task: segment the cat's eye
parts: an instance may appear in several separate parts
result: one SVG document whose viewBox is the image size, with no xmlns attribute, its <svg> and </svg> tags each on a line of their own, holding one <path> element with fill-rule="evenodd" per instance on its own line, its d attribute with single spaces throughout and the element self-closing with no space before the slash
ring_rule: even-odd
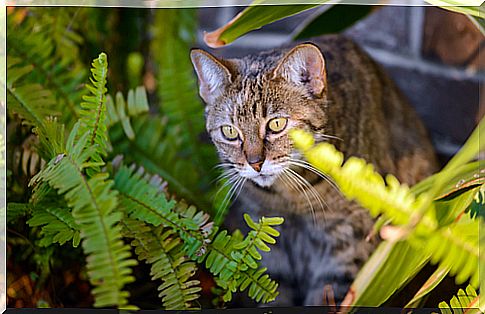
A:
<svg viewBox="0 0 485 314">
<path fill-rule="evenodd" d="M 234 141 L 235 140 L 238 138 L 238 133 L 235 127 L 229 125 L 225 125 L 221 127 L 221 130 L 224 137 L 228 140 Z"/>
<path fill-rule="evenodd" d="M 287 124 L 287 119 L 285 118 L 274 118 L 269 121 L 267 127 L 268 125 L 268 129 L 274 133 L 278 133 L 284 130 Z"/>
</svg>

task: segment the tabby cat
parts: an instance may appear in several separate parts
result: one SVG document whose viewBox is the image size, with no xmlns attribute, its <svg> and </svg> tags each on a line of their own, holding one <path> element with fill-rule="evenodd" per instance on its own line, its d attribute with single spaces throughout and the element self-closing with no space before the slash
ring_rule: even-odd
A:
<svg viewBox="0 0 485 314">
<path fill-rule="evenodd" d="M 298 128 L 311 132 L 317 142 L 326 141 L 332 143 L 347 156 L 358 156 L 374 164 L 379 172 L 395 174 L 403 183 L 412 184 L 434 172 L 437 164 L 433 150 L 422 123 L 393 83 L 378 65 L 352 41 L 340 35 L 320 37 L 313 43 L 304 43 L 251 55 L 238 59 L 221 59 L 199 49 L 191 50 L 191 59 L 198 77 L 200 95 L 206 104 L 206 127 L 226 169 L 226 175 L 233 184 L 232 194 L 240 193 L 228 216 L 227 222 L 231 228 L 243 228 L 242 214 L 248 212 L 255 218 L 262 216 L 284 216 L 285 220 L 276 246 L 262 261 L 273 278 L 280 282 L 280 294 L 272 306 L 319 305 L 324 303 L 324 295 L 332 291 L 335 302 L 341 302 L 359 269 L 369 256 L 379 240 L 377 236 L 369 236 L 374 220 L 358 204 L 346 200 L 327 177 L 308 164 L 293 147 L 287 131 Z"/>
</svg>

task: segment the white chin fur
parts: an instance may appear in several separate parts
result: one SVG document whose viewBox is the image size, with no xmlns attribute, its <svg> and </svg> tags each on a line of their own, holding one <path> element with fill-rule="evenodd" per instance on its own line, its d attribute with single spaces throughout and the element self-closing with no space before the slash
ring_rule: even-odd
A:
<svg viewBox="0 0 485 314">
<path fill-rule="evenodd" d="M 262 187 L 267 187 L 271 186 L 274 182 L 276 178 L 276 175 L 273 175 L 269 176 L 260 176 L 252 178 L 250 179 L 258 185 Z"/>
<path fill-rule="evenodd" d="M 272 185 L 275 181 L 278 176 L 278 173 L 282 171 L 283 167 L 280 165 L 276 165 L 266 160 L 263 164 L 260 172 L 257 172 L 253 169 L 247 164 L 246 164 L 244 168 L 239 171 L 239 173 L 241 176 L 249 179 L 258 185 L 262 187 L 268 187 Z"/>
</svg>

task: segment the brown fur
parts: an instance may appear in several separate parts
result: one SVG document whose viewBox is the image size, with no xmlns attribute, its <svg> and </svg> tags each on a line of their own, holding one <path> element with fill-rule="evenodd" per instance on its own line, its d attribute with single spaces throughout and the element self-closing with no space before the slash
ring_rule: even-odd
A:
<svg viewBox="0 0 485 314">
<path fill-rule="evenodd" d="M 304 178 L 327 203 L 324 207 L 308 186 L 299 188 L 295 180 L 291 183 L 282 175 L 268 181 L 245 180 L 239 199 L 226 222 L 233 227 L 242 228 L 241 212 L 249 212 L 255 216 L 282 216 L 286 218 L 278 245 L 263 261 L 271 273 L 281 281 L 281 293 L 277 305 L 314 305 L 322 303 L 323 286 L 332 284 L 337 301 L 342 299 L 350 283 L 375 246 L 376 240 L 369 242 L 365 240 L 372 227 L 373 221 L 364 209 L 346 200 L 325 180 L 308 169 L 288 164 L 290 157 L 300 160 L 300 155 L 293 148 L 287 133 L 290 128 L 300 128 L 312 132 L 317 142 L 325 140 L 333 144 L 347 156 L 361 157 L 374 164 L 381 173 L 393 173 L 403 182 L 411 185 L 437 170 L 435 156 L 425 130 L 417 115 L 382 69 L 351 41 L 341 36 L 329 36 L 318 39 L 314 44 L 304 44 L 292 49 L 282 48 L 239 59 L 220 60 L 199 50 L 192 51 L 192 59 L 199 78 L 201 96 L 206 102 L 207 129 L 218 150 L 220 157 L 242 176 L 250 160 L 269 160 L 277 167 L 290 168 Z M 267 130 L 267 123 L 272 118 L 281 116 L 288 118 L 288 126 L 282 133 L 274 134 Z M 220 134 L 220 127 L 227 124 L 234 125 L 240 131 L 240 140 L 228 141 Z M 323 54 L 315 53 L 316 46 Z"/>
</svg>

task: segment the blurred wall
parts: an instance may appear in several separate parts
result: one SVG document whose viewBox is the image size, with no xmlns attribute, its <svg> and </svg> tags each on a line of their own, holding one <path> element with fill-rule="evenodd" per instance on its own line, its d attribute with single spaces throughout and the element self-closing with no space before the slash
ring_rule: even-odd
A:
<svg viewBox="0 0 485 314">
<path fill-rule="evenodd" d="M 485 111 L 485 103 L 479 111 L 480 95 L 480 87 L 485 81 L 485 50 L 479 48 L 485 44 L 484 38 L 468 18 L 460 14 L 433 7 L 415 7 L 377 6 L 369 16 L 355 24 L 344 33 L 353 38 L 379 62 L 383 65 L 412 103 L 425 122 L 442 161 L 444 161 L 456 152 L 470 134 L 479 118 Z M 236 57 L 264 49 L 276 47 L 291 40 L 291 34 L 299 24 L 317 13 L 316 8 L 266 26 L 259 30 L 248 34 L 226 47 L 215 50 L 208 49 L 202 41 L 203 31 L 212 31 L 228 21 L 243 8 L 239 7 L 227 8 L 202 8 L 199 12 L 200 22 L 199 47 L 205 48 L 218 55 Z"/>
</svg>

